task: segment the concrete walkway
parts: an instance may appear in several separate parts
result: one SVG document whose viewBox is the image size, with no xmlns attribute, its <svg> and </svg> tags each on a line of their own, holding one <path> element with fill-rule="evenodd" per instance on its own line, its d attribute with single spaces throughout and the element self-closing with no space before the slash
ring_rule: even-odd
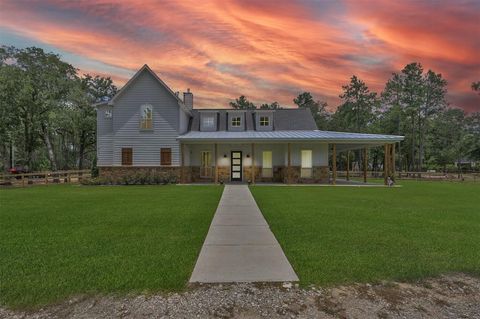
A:
<svg viewBox="0 0 480 319">
<path fill-rule="evenodd" d="M 279 282 L 298 281 L 298 278 L 260 211 L 247 185 L 226 185 L 219 204 L 190 280 L 190 282 L 214 283 L 223 282 Z"/>
</svg>

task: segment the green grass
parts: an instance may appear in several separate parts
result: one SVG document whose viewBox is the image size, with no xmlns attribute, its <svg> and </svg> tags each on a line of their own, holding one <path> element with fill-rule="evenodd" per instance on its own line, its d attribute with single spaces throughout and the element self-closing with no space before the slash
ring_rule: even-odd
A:
<svg viewBox="0 0 480 319">
<path fill-rule="evenodd" d="M 465 183 L 405 181 L 401 188 L 309 187 L 275 187 L 259 186 L 251 187 L 253 195 L 298 275 L 302 284 L 330 285 L 357 282 L 369 282 L 383 280 L 412 280 L 452 272 L 464 272 L 480 276 L 480 184 Z"/>
<path fill-rule="evenodd" d="M 54 185 L 50 186 L 0 190 L 0 303 L 14 308 L 36 306 L 57 301 L 76 294 L 128 293 L 181 290 L 185 287 L 203 242 L 222 191 L 222 187 L 210 186 L 146 186 L 106 187 Z"/>
</svg>

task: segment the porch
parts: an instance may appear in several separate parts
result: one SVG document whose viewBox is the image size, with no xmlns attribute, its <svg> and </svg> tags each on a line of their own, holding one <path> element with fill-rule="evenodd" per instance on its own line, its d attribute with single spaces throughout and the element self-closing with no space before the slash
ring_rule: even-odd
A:
<svg viewBox="0 0 480 319">
<path fill-rule="evenodd" d="M 252 183 L 317 184 L 348 185 L 352 184 L 361 185 L 367 184 L 368 159 L 368 149 L 374 147 L 383 147 L 384 151 L 383 168 L 384 184 L 386 185 L 389 177 L 393 178 L 395 174 L 395 143 L 335 143 L 298 141 L 285 143 L 279 142 L 258 142 L 244 143 L 231 141 L 227 142 L 220 141 L 211 143 L 196 142 L 192 143 L 181 142 L 181 173 L 180 182 L 185 183 L 224 183 L 237 182 Z M 351 180 L 352 171 L 355 167 L 355 176 L 361 174 L 362 182 Z M 342 154 L 342 175 L 339 179 L 339 158 Z M 357 155 L 356 162 L 351 161 L 354 151 Z M 360 153 L 361 159 L 357 158 Z"/>
</svg>

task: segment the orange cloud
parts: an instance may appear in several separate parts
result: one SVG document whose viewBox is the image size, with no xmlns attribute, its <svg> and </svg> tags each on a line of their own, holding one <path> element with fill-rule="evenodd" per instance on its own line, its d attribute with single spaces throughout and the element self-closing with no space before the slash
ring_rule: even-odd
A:
<svg viewBox="0 0 480 319">
<path fill-rule="evenodd" d="M 104 74 L 108 66 L 127 71 L 120 74 L 110 74 L 119 86 L 143 64 L 147 63 L 175 90 L 190 87 L 194 92 L 197 106 L 204 107 L 228 106 L 228 101 L 242 94 L 259 103 L 277 101 L 286 106 L 292 105 L 292 98 L 306 89 L 319 98 L 326 99 L 333 108 L 338 104 L 341 85 L 346 84 L 353 73 L 359 76 L 374 90 L 380 91 L 391 72 L 398 71 L 407 63 L 417 61 L 443 74 L 449 80 L 452 102 L 471 111 L 478 110 L 478 101 L 470 99 L 469 85 L 480 73 L 480 67 L 477 56 L 480 51 L 480 41 L 477 36 L 480 6 L 472 1 L 451 3 L 411 1 L 392 2 L 385 0 L 369 3 L 355 1 L 329 2 L 310 2 L 234 0 L 184 1 L 92 1 L 5 1 L 1 2 L 0 29 L 50 45 L 62 52 L 69 52 L 104 65 L 106 69 L 89 71 Z M 80 59 L 78 68 L 89 69 Z"/>
</svg>

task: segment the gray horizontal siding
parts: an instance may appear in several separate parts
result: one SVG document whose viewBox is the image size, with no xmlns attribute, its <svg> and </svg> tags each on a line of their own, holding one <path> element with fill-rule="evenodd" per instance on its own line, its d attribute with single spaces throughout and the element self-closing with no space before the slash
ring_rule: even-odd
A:
<svg viewBox="0 0 480 319">
<path fill-rule="evenodd" d="M 172 165 L 180 165 L 180 150 L 179 143 L 176 139 L 179 134 L 180 128 L 185 129 L 186 125 L 185 119 L 180 123 L 179 105 L 175 97 L 170 94 L 147 70 L 140 74 L 132 85 L 116 99 L 114 107 L 113 129 L 114 133 L 113 142 L 113 158 L 110 164 L 116 166 L 121 164 L 121 149 L 125 147 L 129 147 L 133 149 L 133 165 L 138 166 L 160 166 L 160 148 L 172 148 Z M 149 104 L 153 106 L 153 126 L 152 130 L 140 130 L 140 107 L 144 104 Z"/>
<path fill-rule="evenodd" d="M 113 136 L 114 135 L 110 134 L 108 135 L 104 135 L 97 137 L 97 165 L 100 166 L 108 166 L 112 165 L 113 159 Z"/>
<path fill-rule="evenodd" d="M 113 111 L 111 106 L 104 105 L 97 107 L 97 166 L 107 166 L 111 165 L 113 158 L 112 148 L 113 134 L 113 118 L 106 118 L 105 115 L 106 110 L 111 110 Z"/>
<path fill-rule="evenodd" d="M 126 139 L 127 140 L 115 140 L 113 148 L 113 158 L 114 156 L 113 166 L 121 166 L 121 148 L 128 147 L 132 148 L 133 156 L 133 166 L 160 166 L 160 148 L 171 148 L 172 154 L 172 166 L 180 166 L 180 147 L 178 143 L 163 143 L 158 140 L 153 140 L 146 143 L 138 143 L 134 141 Z"/>
</svg>

